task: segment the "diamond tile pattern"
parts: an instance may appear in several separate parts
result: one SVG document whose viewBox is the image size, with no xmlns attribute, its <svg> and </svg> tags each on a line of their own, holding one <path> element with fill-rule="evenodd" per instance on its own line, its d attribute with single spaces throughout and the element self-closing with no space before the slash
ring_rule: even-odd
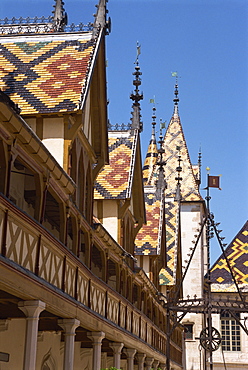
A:
<svg viewBox="0 0 248 370">
<path fill-rule="evenodd" d="M 243 227 L 234 239 L 228 246 L 226 250 L 226 254 L 232 268 L 236 280 L 240 286 L 248 285 L 248 220 Z M 213 282 L 212 286 L 214 291 L 226 291 L 224 290 L 232 291 L 236 290 L 231 274 L 224 256 L 223 253 L 214 265 L 211 270 L 211 281 Z"/>
<path fill-rule="evenodd" d="M 94 196 L 95 199 L 125 199 L 129 197 L 130 189 L 132 181 L 132 160 L 134 157 L 134 152 L 136 147 L 135 143 L 136 139 L 135 136 L 129 136 L 131 137 L 109 138 L 109 165 L 105 165 L 97 177 L 95 185 Z"/>
<path fill-rule="evenodd" d="M 145 193 L 145 199 L 146 215 L 147 223 L 140 230 L 137 235 L 135 243 L 136 245 L 135 254 L 140 255 L 157 255 L 158 250 L 160 247 L 159 243 L 160 243 L 161 234 L 160 224 L 162 221 L 163 203 L 158 199 L 156 193 Z"/>
<path fill-rule="evenodd" d="M 177 176 L 176 168 L 178 167 L 178 155 L 179 151 L 176 149 L 179 147 L 182 161 L 181 164 L 182 170 L 181 175 L 182 179 L 181 184 L 181 195 L 183 201 L 198 201 L 202 199 L 200 194 L 189 155 L 183 131 L 179 117 L 175 117 L 173 116 L 168 127 L 164 138 L 163 149 L 165 150 L 163 159 L 166 161 L 166 166 L 164 167 L 167 184 L 166 196 L 174 196 L 176 188 L 177 181 L 175 179 Z"/>
<path fill-rule="evenodd" d="M 93 42 L 88 39 L 84 40 L 54 40 L 44 38 L 44 41 L 33 41 L 30 36 L 30 41 L 20 42 L 4 42 L 3 37 L 0 46 L 0 87 L 21 109 L 21 114 L 26 115 L 26 114 L 68 112 L 77 110 L 81 95 L 86 79 L 91 58 L 93 51 Z"/>
<path fill-rule="evenodd" d="M 174 285 L 176 281 L 176 277 L 177 245 L 177 241 L 178 221 L 178 217 L 179 207 L 177 202 L 172 201 L 165 203 L 165 213 L 166 217 L 165 221 L 166 225 L 166 243 L 167 263 L 167 267 L 162 269 L 161 270 L 159 276 L 159 285 Z"/>
</svg>

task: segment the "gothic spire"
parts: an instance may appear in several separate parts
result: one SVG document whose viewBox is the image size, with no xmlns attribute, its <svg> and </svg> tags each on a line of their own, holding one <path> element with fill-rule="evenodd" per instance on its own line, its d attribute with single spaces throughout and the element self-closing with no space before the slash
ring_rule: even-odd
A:
<svg viewBox="0 0 248 370">
<path fill-rule="evenodd" d="M 111 20 L 109 17 L 107 21 L 107 14 L 108 12 L 107 7 L 106 3 L 107 5 L 108 0 L 99 0 L 99 4 L 97 5 L 95 5 L 97 9 L 97 11 L 95 15 L 94 28 L 94 35 L 97 31 L 98 27 L 105 28 L 106 32 L 106 34 L 109 34 L 111 30 Z"/>
<path fill-rule="evenodd" d="M 164 167 L 167 184 L 166 197 L 175 196 L 178 189 L 178 182 L 175 178 L 175 164 L 178 160 L 178 148 L 180 148 L 180 159 L 184 166 L 177 166 L 182 167 L 181 174 L 177 176 L 178 178 L 183 177 L 180 181 L 180 187 L 181 199 L 185 201 L 197 201 L 202 199 L 199 192 L 199 188 L 189 154 L 184 134 L 179 115 L 178 108 L 179 99 L 178 96 L 178 85 L 176 80 L 175 89 L 175 95 L 173 100 L 174 104 L 174 109 L 173 114 L 165 134 L 163 145 L 165 152 L 163 156 L 166 160 L 166 166 Z"/>
<path fill-rule="evenodd" d="M 139 62 L 138 58 L 140 53 L 140 46 L 137 42 L 137 57 L 135 63 L 136 64 L 134 73 L 133 74 L 135 77 L 133 81 L 133 84 L 135 87 L 134 91 L 130 94 L 130 99 L 132 99 L 133 101 L 132 109 L 133 107 L 131 122 L 131 129 L 132 131 L 136 129 L 140 132 L 142 132 L 143 128 L 143 124 L 141 121 L 141 117 L 140 110 L 141 110 L 140 106 L 140 102 L 143 98 L 143 93 L 139 93 L 139 86 L 141 85 L 141 81 L 140 77 L 142 74 L 140 71 Z"/>
<path fill-rule="evenodd" d="M 64 31 L 64 28 L 67 24 L 67 14 L 64 9 L 64 1 L 62 0 L 55 0 L 54 10 L 52 13 L 54 14 L 53 21 L 54 27 L 56 31 Z"/>
</svg>

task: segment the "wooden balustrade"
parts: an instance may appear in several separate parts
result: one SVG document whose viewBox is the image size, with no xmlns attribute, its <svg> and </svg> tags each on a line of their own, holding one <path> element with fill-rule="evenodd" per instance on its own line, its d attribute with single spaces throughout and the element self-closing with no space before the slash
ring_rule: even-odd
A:
<svg viewBox="0 0 248 370">
<path fill-rule="evenodd" d="M 115 324 L 143 340 L 160 352 L 165 353 L 166 347 L 166 337 L 162 330 L 156 327 L 152 321 L 129 302 L 122 296 L 113 290 L 106 284 L 93 275 L 89 269 L 61 243 L 50 234 L 39 224 L 15 207 L 4 197 L 0 205 L 0 213 L 1 251 L 4 251 L 5 257 L 40 277 L 57 288 L 62 290 L 70 296 L 76 299 L 85 306 Z M 179 363 L 181 362 L 181 351 L 172 346 L 172 359 Z M 153 304 L 158 304 L 155 300 Z"/>
</svg>

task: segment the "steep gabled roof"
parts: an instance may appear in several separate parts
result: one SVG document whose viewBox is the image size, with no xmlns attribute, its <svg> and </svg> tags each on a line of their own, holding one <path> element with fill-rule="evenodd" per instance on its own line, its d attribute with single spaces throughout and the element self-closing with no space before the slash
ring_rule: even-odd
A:
<svg viewBox="0 0 248 370">
<path fill-rule="evenodd" d="M 232 268 L 233 273 L 236 281 L 241 288 L 248 288 L 248 220 L 244 225 L 233 240 L 228 246 L 225 251 L 226 254 Z M 230 291 L 228 292 L 237 291 L 229 269 L 225 258 L 223 253 L 218 259 L 211 269 L 212 292 L 219 292 Z"/>
<path fill-rule="evenodd" d="M 131 189 L 133 181 L 134 170 L 134 165 L 138 136 L 136 135 L 125 135 L 127 136 L 109 137 L 109 164 L 105 165 L 98 175 L 95 184 L 94 199 L 127 199 L 131 197 Z"/>
<path fill-rule="evenodd" d="M 162 231 L 162 227 L 164 227 L 163 221 L 164 217 L 164 199 L 161 199 L 156 192 L 155 189 L 149 189 L 147 186 L 145 189 L 145 201 L 146 217 L 147 223 L 144 225 L 142 227 L 138 233 L 135 242 L 136 247 L 135 250 L 135 254 L 140 255 L 158 255 L 161 249 Z"/>
<path fill-rule="evenodd" d="M 37 35 L 27 36 L 20 35 L 16 37 L 5 36 L 0 39 L 0 87 L 21 109 L 21 115 L 38 114 L 36 113 L 44 114 L 64 112 L 72 112 L 79 109 L 91 68 L 91 64 L 95 50 L 96 40 L 93 40 L 91 32 L 87 32 L 79 35 L 68 34 L 52 35 L 51 34 L 38 36 Z"/>
<path fill-rule="evenodd" d="M 175 202 L 173 197 L 171 200 L 167 199 L 165 205 L 165 212 L 166 234 L 166 247 L 167 263 L 167 267 L 161 270 L 159 276 L 159 285 L 175 285 L 176 281 L 177 261 L 178 247 L 177 249 L 178 243 L 178 236 L 179 238 L 178 232 L 179 227 L 178 223 L 179 217 L 179 203 Z"/>
<path fill-rule="evenodd" d="M 182 201 L 197 201 L 202 200 L 199 190 L 196 177 L 195 177 L 188 150 L 181 123 L 178 114 L 173 114 L 165 135 L 164 140 L 163 147 L 164 151 L 164 160 L 166 161 L 165 172 L 165 177 L 167 184 L 166 196 L 174 196 L 175 194 L 177 184 L 176 179 L 176 171 L 178 160 L 178 153 L 179 151 L 181 156 L 182 162 L 182 170 L 181 175 L 182 179 L 181 186 L 181 193 Z"/>
</svg>

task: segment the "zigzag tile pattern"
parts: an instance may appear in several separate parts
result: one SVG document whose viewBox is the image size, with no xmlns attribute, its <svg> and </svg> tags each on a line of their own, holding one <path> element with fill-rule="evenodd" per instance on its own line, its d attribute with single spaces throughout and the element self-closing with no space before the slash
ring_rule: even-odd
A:
<svg viewBox="0 0 248 370">
<path fill-rule="evenodd" d="M 34 41 L 28 42 L 2 42 L 0 45 L 0 87 L 21 109 L 21 114 L 25 115 L 27 114 L 68 112 L 77 110 L 83 88 L 85 83 L 90 62 L 93 50 L 93 42 L 88 40 L 78 40 Z"/>
<path fill-rule="evenodd" d="M 248 285 L 248 220 L 243 227 L 233 240 L 228 246 L 226 250 L 226 254 L 229 261 L 234 274 L 236 280 L 239 285 L 242 286 Z M 211 280 L 213 283 L 214 291 L 236 290 L 227 262 L 223 253 L 214 265 L 211 270 Z"/>
<path fill-rule="evenodd" d="M 176 168 L 178 167 L 178 152 L 177 148 L 180 147 L 180 153 L 182 161 L 181 164 L 182 170 L 181 175 L 182 179 L 181 186 L 181 196 L 184 201 L 198 201 L 202 199 L 198 189 L 198 187 L 192 166 L 187 147 L 186 142 L 181 124 L 179 117 L 173 117 L 171 120 L 166 132 L 164 139 L 163 148 L 165 151 L 163 157 L 166 162 L 166 166 L 164 168 L 165 172 L 165 176 L 167 183 L 167 187 L 166 196 L 174 196 L 176 188 L 177 182 L 175 179 L 177 176 Z"/>
<path fill-rule="evenodd" d="M 95 199 L 126 199 L 128 191 L 131 181 L 130 183 L 131 166 L 132 154 L 134 147 L 134 138 L 135 137 L 131 136 L 127 138 L 109 138 L 109 164 L 104 166 L 97 177 L 95 185 L 94 196 Z"/>
<path fill-rule="evenodd" d="M 157 141 L 152 138 L 151 138 L 147 152 L 143 168 L 143 177 L 144 185 L 155 185 L 157 178 L 157 171 L 156 171 L 158 156 L 158 151 L 156 142 Z"/>
<path fill-rule="evenodd" d="M 147 223 L 140 230 L 137 235 L 135 243 L 136 243 L 135 254 L 140 255 L 157 255 L 157 250 L 159 246 L 159 226 L 161 217 L 160 217 L 162 209 L 161 208 L 162 205 L 160 200 L 157 198 L 156 193 L 145 193 L 145 201 L 146 215 Z"/>
<path fill-rule="evenodd" d="M 166 240 L 167 262 L 167 267 L 162 269 L 159 274 L 159 285 L 174 285 L 176 281 L 176 270 L 177 248 L 176 241 L 177 225 L 178 203 L 173 201 L 165 203 L 166 227 Z"/>
</svg>

